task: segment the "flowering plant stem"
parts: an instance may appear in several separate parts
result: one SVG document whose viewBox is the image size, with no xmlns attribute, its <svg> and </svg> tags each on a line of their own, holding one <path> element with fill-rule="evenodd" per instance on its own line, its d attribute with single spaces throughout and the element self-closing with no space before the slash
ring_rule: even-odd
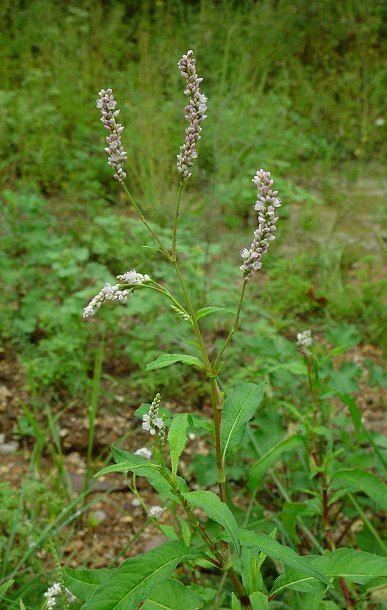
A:
<svg viewBox="0 0 387 610">
<path fill-rule="evenodd" d="M 240 315 L 244 297 L 247 280 L 243 280 L 241 295 L 234 324 L 221 350 L 214 363 L 211 363 L 185 279 L 179 264 L 177 254 L 177 232 L 182 194 L 187 181 L 180 183 L 172 230 L 172 254 L 165 248 L 157 235 L 151 228 L 126 186 L 124 182 L 121 183 L 140 219 L 158 244 L 162 253 L 173 265 L 181 287 L 188 312 L 192 321 L 193 330 L 202 358 L 202 362 L 211 386 L 211 399 L 214 422 L 214 434 L 218 485 L 221 500 L 226 503 L 226 494 L 224 464 L 221 445 L 221 429 L 223 402 L 223 396 L 219 388 L 216 378 L 216 368 L 233 335 L 238 329 Z M 220 553 L 192 512 L 187 501 L 181 493 L 176 483 L 170 475 L 164 464 L 162 447 L 158 447 L 162 464 L 162 473 L 181 503 L 192 525 L 207 545 L 216 559 L 216 565 L 221 569 L 226 571 L 242 604 L 246 607 L 250 607 L 249 598 L 237 574 L 230 564 L 230 551 L 227 543 L 223 544 L 225 557 Z M 151 282 L 144 286 L 162 293 L 177 307 L 184 312 L 184 308 L 169 291 L 156 282 Z"/>
</svg>

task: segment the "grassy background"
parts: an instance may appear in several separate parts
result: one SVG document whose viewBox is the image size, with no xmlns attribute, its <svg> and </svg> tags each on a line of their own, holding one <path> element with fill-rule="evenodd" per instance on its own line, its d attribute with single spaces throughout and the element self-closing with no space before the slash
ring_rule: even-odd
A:
<svg viewBox="0 0 387 610">
<path fill-rule="evenodd" d="M 176 67 L 177 58 L 189 47 L 194 48 L 210 104 L 199 159 L 188 192 L 184 219 L 188 228 L 187 260 L 207 282 L 197 292 L 205 306 L 211 288 L 224 274 L 238 284 L 238 250 L 250 240 L 253 218 L 251 210 L 254 194 L 250 179 L 258 167 L 269 168 L 277 179 L 284 203 L 279 244 L 264 267 L 271 280 L 258 290 L 265 304 L 284 329 L 306 317 L 333 318 L 360 324 L 363 335 L 372 340 L 379 339 L 381 308 L 378 257 L 380 253 L 381 171 L 377 166 L 383 143 L 381 33 L 382 1 L 366 7 L 362 1 L 280 2 L 83 2 L 72 4 L 34 0 L 26 2 L 2 2 L 0 13 L 2 27 L 0 113 L 0 183 L 2 187 L 3 231 L 2 268 L 5 297 L 2 306 L 2 331 L 6 343 L 15 345 L 25 366 L 29 386 L 50 389 L 66 386 L 72 393 L 84 389 L 90 367 L 88 330 L 79 318 L 79 310 L 100 283 L 129 266 L 146 267 L 145 271 L 166 274 L 159 262 L 138 247 L 148 238 L 132 222 L 131 212 L 112 178 L 103 153 L 103 136 L 94 102 L 99 87 L 113 86 L 120 105 L 128 160 L 129 183 L 153 221 L 167 229 L 176 194 L 175 155 L 184 134 L 182 83 Z M 143 363 L 141 355 L 155 344 L 144 330 L 145 345 L 136 332 L 131 348 L 133 366 Z M 107 314 L 108 334 L 114 336 L 118 313 Z M 156 311 L 148 306 L 150 318 Z"/>
<path fill-rule="evenodd" d="M 103 131 L 94 102 L 99 88 L 112 86 L 120 106 L 127 160 L 128 183 L 154 224 L 167 240 L 178 186 L 174 159 L 185 133 L 183 84 L 176 65 L 182 53 L 193 47 L 209 104 L 200 151 L 184 200 L 180 239 L 183 267 L 189 272 L 197 306 L 219 305 L 234 309 L 240 285 L 240 248 L 249 244 L 256 219 L 252 209 L 255 193 L 250 179 L 260 166 L 273 172 L 284 203 L 280 215 L 278 238 L 265 259 L 264 268 L 251 283 L 240 331 L 223 370 L 230 383 L 242 378 L 253 380 L 262 373 L 269 379 L 271 367 L 293 358 L 295 333 L 309 327 L 321 341 L 369 350 L 368 370 L 373 385 L 382 385 L 379 357 L 383 339 L 383 295 L 382 238 L 385 128 L 383 112 L 382 2 L 318 0 L 206 1 L 102 1 L 56 2 L 49 0 L 3 0 L 0 7 L 0 173 L 2 234 L 0 256 L 2 283 L 0 322 L 2 363 L 11 371 L 1 378 L 25 411 L 17 420 L 9 410 L 3 431 L 33 450 L 30 467 L 34 473 L 43 455 L 54 456 L 57 469 L 64 476 L 59 422 L 75 411 L 80 428 L 95 387 L 95 351 L 104 343 L 99 411 L 105 416 L 122 408 L 122 395 L 129 410 L 161 389 L 171 402 L 183 401 L 199 407 L 206 392 L 196 377 L 181 368 L 148 374 L 144 367 L 162 351 L 191 351 L 189 331 L 158 298 L 140 293 L 124 307 L 107 307 L 89 324 L 81 319 L 82 308 L 104 283 L 131 267 L 174 285 L 169 268 L 150 250 L 141 247 L 152 243 L 136 220 L 105 162 Z M 60 484 L 51 480 L 48 493 L 42 483 L 23 483 L 26 506 L 32 507 L 29 516 L 39 532 L 53 523 L 68 500 Z M 36 575 L 42 564 L 24 545 L 31 534 L 11 528 L 21 513 L 17 490 L 0 491 L 6 502 L 5 517 L 17 545 L 6 546 L 3 573 L 23 560 Z M 359 392 L 357 364 L 333 372 L 338 391 Z M 229 317 L 203 321 L 209 345 L 218 346 L 229 328 Z M 290 371 L 270 380 L 276 392 L 285 399 L 295 382 Z M 40 520 L 34 496 L 46 510 Z M 77 449 L 85 456 L 87 442 L 80 440 Z"/>
</svg>

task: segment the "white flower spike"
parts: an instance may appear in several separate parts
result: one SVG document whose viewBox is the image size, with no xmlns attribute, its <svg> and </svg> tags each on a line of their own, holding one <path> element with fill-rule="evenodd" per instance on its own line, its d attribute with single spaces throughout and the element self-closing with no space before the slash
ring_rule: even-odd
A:
<svg viewBox="0 0 387 610">
<path fill-rule="evenodd" d="M 281 201 L 278 197 L 278 191 L 273 191 L 272 188 L 274 182 L 269 173 L 260 168 L 252 180 L 258 189 L 257 201 L 254 207 L 258 212 L 258 227 L 254 233 L 254 238 L 249 249 L 245 248 L 241 251 L 241 256 L 244 261 L 241 267 L 246 281 L 250 279 L 255 271 L 259 270 L 262 266 L 262 256 L 267 252 L 270 242 L 275 239 L 276 223 L 278 219 L 275 215 L 275 210 L 281 206 Z"/>
</svg>

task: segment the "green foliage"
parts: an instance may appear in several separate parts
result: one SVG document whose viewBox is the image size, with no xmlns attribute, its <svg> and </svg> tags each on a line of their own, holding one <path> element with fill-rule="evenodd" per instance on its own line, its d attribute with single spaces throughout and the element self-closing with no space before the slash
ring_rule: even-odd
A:
<svg viewBox="0 0 387 610">
<path fill-rule="evenodd" d="M 86 570 L 71 570 L 67 572 L 69 578 L 68 583 L 77 592 L 77 596 L 86 601 L 83 608 L 105 609 L 121 608 L 123 610 L 129 610 L 137 608 L 138 604 L 149 596 L 156 585 L 170 578 L 176 566 L 179 562 L 193 558 L 196 554 L 177 542 L 168 542 L 149 552 L 127 560 L 116 569 L 109 571 L 93 572 Z"/>
<path fill-rule="evenodd" d="M 228 451 L 234 449 L 240 445 L 243 439 L 248 421 L 252 419 L 258 406 L 262 401 L 264 389 L 264 382 L 258 385 L 245 383 L 239 383 L 233 391 L 228 394 L 224 403 L 222 420 L 221 439 L 224 459 Z"/>
</svg>

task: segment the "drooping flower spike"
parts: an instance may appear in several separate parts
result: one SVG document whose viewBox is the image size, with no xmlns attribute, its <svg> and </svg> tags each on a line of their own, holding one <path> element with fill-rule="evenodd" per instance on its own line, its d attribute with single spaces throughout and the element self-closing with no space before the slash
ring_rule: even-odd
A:
<svg viewBox="0 0 387 610">
<path fill-rule="evenodd" d="M 90 302 L 84 310 L 83 315 L 84 318 L 88 318 L 93 317 L 105 301 L 117 301 L 123 303 L 125 303 L 131 295 L 133 291 L 132 287 L 138 286 L 150 280 L 149 276 L 138 273 L 134 269 L 116 277 L 117 279 L 122 281 L 124 286 L 118 284 L 112 285 L 110 283 L 106 283 L 102 289 Z"/>
<path fill-rule="evenodd" d="M 207 102 L 207 98 L 200 90 L 200 84 L 203 79 L 198 77 L 196 70 L 196 61 L 193 56 L 193 51 L 190 50 L 182 56 L 178 63 L 178 67 L 182 76 L 187 82 L 184 94 L 189 97 L 189 102 L 185 108 L 185 117 L 189 124 L 186 131 L 184 144 L 180 147 L 180 151 L 177 157 L 177 169 L 180 175 L 180 180 L 183 184 L 191 175 L 190 168 L 193 164 L 193 160 L 198 157 L 196 145 L 201 138 L 200 134 L 202 130 L 201 123 L 206 119 Z"/>
<path fill-rule="evenodd" d="M 257 187 L 258 193 L 256 203 L 254 207 L 258 212 L 258 227 L 254 232 L 254 238 L 249 249 L 245 248 L 242 250 L 241 255 L 244 261 L 240 268 L 244 273 L 244 277 L 246 281 L 250 279 L 255 271 L 259 270 L 262 266 L 262 257 L 267 252 L 270 242 L 275 239 L 276 224 L 279 218 L 275 216 L 276 211 L 281 205 L 281 201 L 278 197 L 278 191 L 272 190 L 274 182 L 269 173 L 260 168 L 252 180 Z"/>
<path fill-rule="evenodd" d="M 106 138 L 107 146 L 105 149 L 108 155 L 108 164 L 115 170 L 114 178 L 120 182 L 124 181 L 126 174 L 122 168 L 127 157 L 121 141 L 121 135 L 124 129 L 120 123 L 116 122 L 116 118 L 121 110 L 116 109 L 117 103 L 110 88 L 106 90 L 102 89 L 96 102 L 96 106 L 101 110 L 101 120 L 104 126 L 110 133 Z"/>
</svg>

